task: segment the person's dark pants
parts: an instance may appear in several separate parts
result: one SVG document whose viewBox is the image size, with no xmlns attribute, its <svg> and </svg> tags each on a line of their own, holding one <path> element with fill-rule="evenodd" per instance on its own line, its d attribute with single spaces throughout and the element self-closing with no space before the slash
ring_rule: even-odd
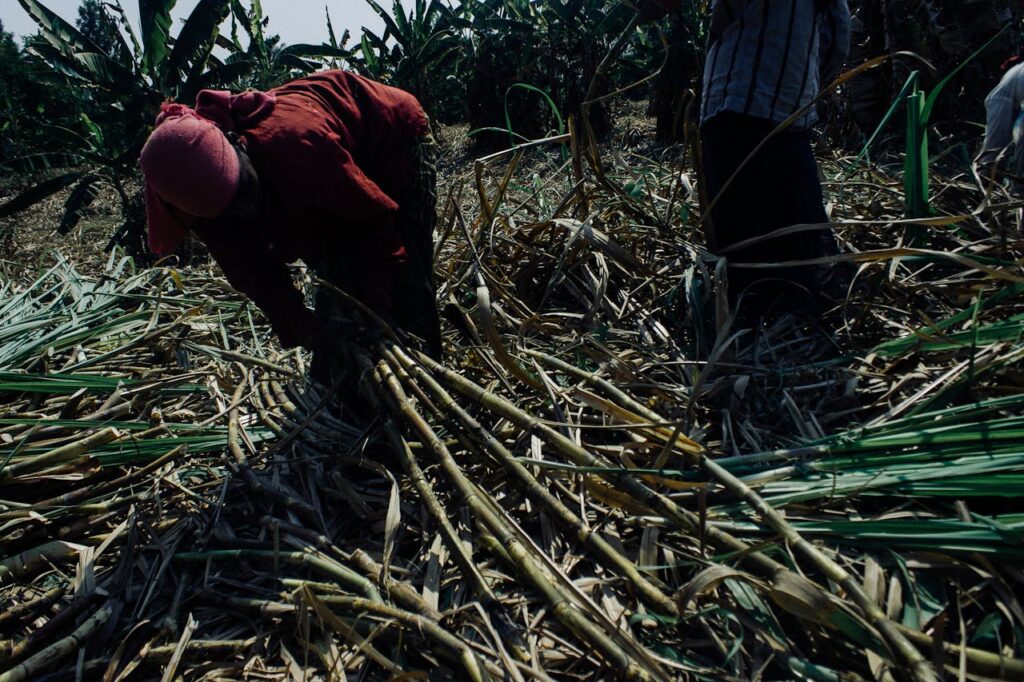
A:
<svg viewBox="0 0 1024 682">
<path fill-rule="evenodd" d="M 441 359 L 442 348 L 439 318 L 436 302 L 433 263 L 433 239 L 436 222 L 436 146 L 431 136 L 427 135 L 417 141 L 410 149 L 414 171 L 413 180 L 398 194 L 397 201 L 399 205 L 395 226 L 406 251 L 407 260 L 396 269 L 393 287 L 393 322 L 402 330 L 421 340 L 422 350 L 437 360 Z M 354 279 L 359 268 L 346 261 L 346 253 L 339 253 L 335 257 L 325 258 L 314 268 L 317 276 L 348 292 L 358 291 L 358 284 Z M 330 386 L 350 370 L 348 358 L 339 357 L 337 353 L 320 351 L 314 353 L 310 372 L 313 379 Z M 344 328 L 345 311 L 348 307 L 338 296 L 325 287 L 319 287 L 315 296 L 315 313 L 322 324 L 334 324 Z"/>
<path fill-rule="evenodd" d="M 408 260 L 399 270 L 396 278 L 394 316 L 400 328 L 423 340 L 423 351 L 437 360 L 441 359 L 442 348 L 433 263 L 437 195 L 436 145 L 429 134 L 412 147 L 412 159 L 415 172 L 413 182 L 400 193 L 397 225 L 406 249 Z"/>
<path fill-rule="evenodd" d="M 783 131 L 768 140 L 762 148 L 740 171 L 718 199 L 711 213 L 711 223 L 706 229 L 710 249 L 716 254 L 733 244 L 795 224 L 824 223 L 827 219 L 809 131 Z M 831 233 L 808 231 L 767 240 L 724 254 L 730 264 L 728 271 L 730 300 L 735 301 L 745 292 L 767 303 L 777 298 L 784 299 L 782 305 L 792 307 L 807 299 L 807 292 L 814 292 L 815 266 L 768 268 L 730 267 L 734 263 L 775 263 L 815 258 L 825 254 Z M 751 152 L 777 126 L 768 120 L 724 111 L 701 125 L 702 157 L 707 200 L 712 202 Z M 779 287 L 780 278 L 796 285 Z"/>
</svg>

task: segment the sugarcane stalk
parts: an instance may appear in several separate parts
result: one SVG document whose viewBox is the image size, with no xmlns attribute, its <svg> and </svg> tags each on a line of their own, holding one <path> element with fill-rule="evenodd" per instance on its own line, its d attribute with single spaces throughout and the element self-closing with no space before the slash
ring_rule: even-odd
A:
<svg viewBox="0 0 1024 682">
<path fill-rule="evenodd" d="M 530 471 L 488 430 L 459 405 L 445 389 L 397 346 L 390 349 L 404 367 L 431 390 L 444 408 L 455 414 L 461 423 L 483 443 L 486 449 L 512 476 L 529 498 L 541 504 L 604 562 L 607 567 L 625 577 L 647 605 L 659 612 L 674 617 L 679 614 L 677 605 L 657 587 L 631 562 L 564 504 L 536 479 Z"/>
<path fill-rule="evenodd" d="M 210 560 L 232 560 L 236 561 L 255 560 L 276 561 L 291 565 L 312 568 L 324 575 L 334 578 L 339 584 L 371 601 L 382 601 L 377 589 L 369 580 L 345 566 L 312 550 L 297 552 L 275 552 L 266 550 L 229 549 L 194 552 L 182 552 L 175 554 L 175 559 L 184 562 L 204 562 Z"/>
<path fill-rule="evenodd" d="M 59 562 L 70 558 L 84 548 L 82 545 L 61 541 L 51 541 L 0 561 L 0 585 L 29 571 L 39 564 L 46 562 Z"/>
<path fill-rule="evenodd" d="M 318 522 L 318 516 L 315 509 L 306 502 L 291 495 L 272 484 L 261 480 L 253 471 L 239 443 L 240 437 L 239 408 L 241 398 L 247 387 L 244 382 L 240 382 L 232 398 L 232 407 L 229 411 L 228 418 L 228 446 L 239 474 L 245 482 L 255 493 L 263 495 L 272 500 L 314 522 Z"/>
<path fill-rule="evenodd" d="M 249 366 L 257 366 L 275 373 L 294 378 L 298 378 L 298 373 L 293 369 L 272 362 L 267 360 L 232 350 L 213 347 L 191 342 L 184 343 L 189 349 L 217 358 L 221 358 L 243 363 Z"/>
<path fill-rule="evenodd" d="M 47 669 L 72 654 L 80 648 L 86 640 L 108 621 L 113 612 L 113 607 L 108 604 L 102 607 L 69 635 L 53 643 L 21 663 L 0 675 L 0 682 L 21 682 L 34 679 Z"/>
<path fill-rule="evenodd" d="M 505 608 L 492 593 L 450 523 L 444 510 L 436 499 L 420 468 L 409 442 L 401 438 L 396 429 L 390 427 L 389 432 L 393 446 L 402 453 L 403 466 L 412 479 L 419 482 L 417 488 L 423 499 L 431 499 L 433 508 L 432 514 L 444 530 L 441 536 L 447 547 L 457 547 L 450 552 L 465 574 L 478 577 L 479 583 L 471 581 L 471 585 L 490 624 L 507 649 L 521 662 L 530 661 L 530 655 L 522 631 Z M 472 449 L 472 445 L 464 441 L 464 435 L 456 431 L 457 438 L 455 443 L 462 443 L 464 447 Z M 427 397 L 419 392 L 418 387 L 414 387 L 418 391 L 419 399 L 434 408 Z M 481 585 L 488 589 L 486 593 L 477 591 Z M 371 370 L 378 377 L 379 372 Z"/>
<path fill-rule="evenodd" d="M 910 668 L 913 679 L 923 682 L 937 680 L 933 667 L 869 596 L 858 581 L 834 561 L 807 541 L 773 508 L 757 493 L 733 474 L 703 453 L 695 455 L 711 476 L 732 493 L 746 502 L 766 520 L 770 526 L 822 573 L 831 580 L 841 585 L 870 624 L 878 630 L 888 644 Z M 664 421 L 663 417 L 630 397 L 601 378 L 591 375 L 585 378 L 625 403 L 628 407 L 647 419 L 656 422 Z"/>
<path fill-rule="evenodd" d="M 0 614 L 0 631 L 6 631 L 13 622 L 19 622 L 40 612 L 56 603 L 65 593 L 68 585 L 62 585 L 48 590 L 35 599 L 13 605 Z"/>
<path fill-rule="evenodd" d="M 457 532 L 451 524 L 443 507 L 431 488 L 408 445 L 398 432 L 394 424 L 390 421 L 385 424 L 385 430 L 399 451 L 406 472 L 431 516 L 438 524 L 443 537 L 452 557 L 470 584 L 471 591 L 482 601 L 497 601 L 496 596 L 477 568 L 474 561 L 460 540 Z"/>
<path fill-rule="evenodd" d="M 218 595 L 209 595 L 213 601 L 220 605 L 256 614 L 265 618 L 275 618 L 294 617 L 298 610 L 298 605 L 245 597 L 222 597 Z"/>
<path fill-rule="evenodd" d="M 476 679 L 487 680 L 487 675 L 503 678 L 503 671 L 491 661 L 479 659 L 464 641 L 445 630 L 439 623 L 423 616 L 386 604 L 359 597 L 324 596 L 315 597 L 323 604 L 341 609 L 359 618 L 367 614 L 398 623 L 411 632 L 420 633 L 440 645 L 440 649 L 449 658 L 460 662 L 466 667 L 467 673 L 484 668 Z M 231 607 L 265 616 L 294 618 L 298 610 L 295 604 L 239 597 L 230 597 L 222 599 L 218 597 L 219 601 Z"/>
<path fill-rule="evenodd" d="M 257 414 L 261 423 L 273 432 L 277 438 L 283 438 L 286 434 L 285 428 L 272 416 L 270 411 L 275 404 L 273 400 L 269 399 L 269 386 L 267 381 L 259 381 L 259 390 L 256 396 L 256 401 Z M 279 419 L 284 415 L 274 415 Z"/>
<path fill-rule="evenodd" d="M 253 637 L 242 640 L 201 640 L 191 639 L 184 646 L 184 657 L 195 658 L 205 660 L 215 660 L 230 656 L 237 656 L 252 648 L 257 642 L 257 638 Z M 168 662 L 178 648 L 177 644 L 154 647 L 143 653 L 142 658 L 145 663 L 153 663 L 162 664 Z"/>
<path fill-rule="evenodd" d="M 565 584 L 570 595 L 575 593 L 581 603 L 612 637 L 617 635 L 623 637 L 627 649 L 650 670 L 658 671 L 658 665 L 650 657 L 648 652 L 631 639 L 606 617 L 603 611 L 584 596 L 513 521 L 506 525 L 502 519 L 505 512 L 488 494 L 481 490 L 465 476 L 450 454 L 445 450 L 437 453 L 441 458 L 442 466 L 465 496 L 469 495 L 471 499 L 477 500 L 489 510 L 490 527 L 507 543 L 511 537 L 518 533 L 517 549 L 522 549 L 526 558 L 531 561 L 539 562 L 538 567 L 543 571 L 546 566 L 547 573 Z M 382 350 L 382 354 L 400 380 L 411 388 L 423 404 L 454 433 L 467 451 L 479 454 L 481 461 L 487 458 L 462 431 L 456 423 L 436 406 L 407 372 L 395 356 L 396 347 L 390 346 Z M 511 559 L 511 565 L 515 567 L 522 564 L 523 558 Z M 503 549 L 500 556 L 512 558 L 508 551 Z"/>
<path fill-rule="evenodd" d="M 281 447 L 292 439 L 300 435 L 310 439 L 310 433 L 317 439 L 332 441 L 343 440 L 352 434 L 344 430 L 345 425 L 324 412 L 323 408 L 328 404 L 331 397 L 336 394 L 345 377 L 340 377 L 333 386 L 329 387 L 323 396 L 314 404 L 303 402 L 302 397 L 297 398 L 302 405 L 297 405 L 289 399 L 284 388 L 277 381 L 261 382 L 261 391 L 270 403 L 281 409 L 286 416 L 285 420 L 291 427 L 291 432 L 285 435 L 277 447 Z M 262 388 L 263 383 L 268 384 L 274 393 L 272 401 Z"/>
<path fill-rule="evenodd" d="M 623 474 L 605 473 L 600 474 L 613 485 L 621 486 L 626 492 L 664 516 L 673 524 L 699 536 L 703 535 L 721 549 L 738 554 L 763 576 L 773 580 L 779 573 L 790 573 L 789 569 L 760 552 L 754 550 L 746 543 L 720 529 L 702 524 L 698 515 L 681 508 L 665 496 L 654 491 L 623 470 Z M 421 353 L 416 353 L 417 359 L 435 373 L 443 378 L 458 391 L 531 433 L 536 434 L 580 466 L 610 467 L 611 463 L 595 456 L 537 418 Z M 935 678 L 930 666 L 906 639 L 889 627 L 881 634 L 910 667 L 914 679 L 920 682 L 932 682 Z M 656 422 L 665 421 L 657 416 Z"/>
<path fill-rule="evenodd" d="M 432 372 L 442 378 L 460 393 L 476 401 L 496 414 L 507 419 L 526 431 L 537 435 L 579 466 L 615 469 L 613 464 L 594 455 L 532 415 L 522 410 L 508 401 L 443 366 L 421 353 L 416 353 L 415 358 Z M 673 501 L 647 487 L 623 469 L 621 473 L 602 473 L 601 476 L 614 486 L 620 486 L 639 502 L 666 517 L 672 525 L 694 533 L 701 532 L 701 526 L 697 515 L 676 505 Z M 706 531 L 723 550 L 744 555 L 756 568 L 770 576 L 781 570 L 785 570 L 784 566 L 760 552 L 752 552 L 747 544 L 722 531 L 709 527 Z"/>
<path fill-rule="evenodd" d="M 593 646 L 627 679 L 645 680 L 665 679 L 663 673 L 638 662 L 594 623 L 563 593 L 557 589 L 540 565 L 536 563 L 525 546 L 483 501 L 479 492 L 453 465 L 453 458 L 445 445 L 412 406 L 394 373 L 386 362 L 382 361 L 377 365 L 377 379 L 390 394 L 405 419 L 439 460 L 448 475 L 459 490 L 464 502 L 500 541 L 514 561 L 518 570 L 545 598 L 557 619 L 579 638 Z M 407 457 L 413 457 L 410 449 L 405 449 Z"/>
<path fill-rule="evenodd" d="M 111 490 L 118 490 L 161 468 L 166 464 L 186 452 L 187 446 L 181 445 L 133 472 L 107 482 L 92 486 L 85 486 L 68 493 L 32 504 L 32 510 L 38 510 L 50 507 L 64 507 L 72 505 L 83 499 L 89 499 L 98 497 Z M 19 511 L 0 513 L 0 521 L 26 516 L 25 512 Z"/>
<path fill-rule="evenodd" d="M 30 654 L 45 642 L 89 608 L 97 601 L 107 596 L 104 591 L 98 589 L 86 595 L 77 598 L 50 618 L 40 627 L 32 632 L 28 637 L 10 644 L 2 653 L 3 662 L 7 665 L 13 665 Z"/>
<path fill-rule="evenodd" d="M 22 459 L 12 463 L 0 470 L 0 483 L 21 475 L 37 471 L 46 467 L 85 455 L 93 449 L 109 444 L 122 436 L 121 432 L 110 426 L 90 435 L 42 454 Z"/>
<path fill-rule="evenodd" d="M 1024 679 L 1024 660 L 1005 656 L 993 652 L 944 641 L 940 644 L 947 664 L 952 667 L 958 667 L 962 657 L 967 661 L 969 673 L 999 679 Z M 894 623 L 896 628 L 924 652 L 931 653 L 935 651 L 936 642 L 932 637 L 918 630 L 910 628 L 899 623 Z"/>
<path fill-rule="evenodd" d="M 428 604 L 408 582 L 396 579 L 389 574 L 385 574 L 383 564 L 376 561 L 361 549 L 356 549 L 350 556 L 350 562 L 378 582 L 379 587 L 395 598 L 398 603 L 426 617 L 440 620 L 441 614 Z"/>
<path fill-rule="evenodd" d="M 437 621 L 442 615 L 426 603 L 408 582 L 397 580 L 384 572 L 382 566 L 359 549 L 350 554 L 341 550 L 325 535 L 270 516 L 266 516 L 261 519 L 262 526 L 269 528 L 276 527 L 288 534 L 314 544 L 322 551 L 330 552 L 337 560 L 351 563 L 357 566 L 365 576 L 374 581 L 378 587 L 394 598 L 403 606 Z"/>
<path fill-rule="evenodd" d="M 455 654 L 455 658 L 462 663 L 469 678 L 475 681 L 482 681 L 491 679 L 486 666 L 476 655 L 468 645 L 459 638 L 451 634 L 436 622 L 422 616 L 381 603 L 370 602 L 359 597 L 332 597 L 324 601 L 334 607 L 340 608 L 352 613 L 368 613 L 378 617 L 394 620 L 412 631 L 422 633 Z"/>
</svg>

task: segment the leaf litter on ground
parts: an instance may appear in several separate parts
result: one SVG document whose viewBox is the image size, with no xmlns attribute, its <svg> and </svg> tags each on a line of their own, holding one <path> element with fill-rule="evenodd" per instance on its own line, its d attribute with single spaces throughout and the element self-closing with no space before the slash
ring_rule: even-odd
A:
<svg viewBox="0 0 1024 682">
<path fill-rule="evenodd" d="M 936 219 L 925 228 L 926 242 L 907 250 L 898 178 L 879 165 L 851 167 L 826 158 L 832 216 L 855 277 L 844 298 L 814 320 L 782 314 L 742 328 L 725 302 L 721 262 L 702 246 L 698 180 L 677 148 L 657 156 L 615 146 L 601 151 L 573 137 L 570 155 L 538 144 L 483 158 L 471 172 L 445 177 L 439 212 L 437 273 L 446 344 L 443 366 L 384 335 L 368 336 L 351 349 L 356 370 L 332 389 L 304 380 L 308 357 L 279 349 L 261 316 L 208 267 L 141 269 L 115 255 L 93 276 L 60 256 L 35 280 L 4 283 L 0 315 L 0 680 L 83 679 L 465 679 L 936 679 L 939 672 L 968 679 L 1024 678 L 1024 611 L 1021 607 L 1024 469 L 1020 206 L 968 177 L 933 177 Z"/>
</svg>

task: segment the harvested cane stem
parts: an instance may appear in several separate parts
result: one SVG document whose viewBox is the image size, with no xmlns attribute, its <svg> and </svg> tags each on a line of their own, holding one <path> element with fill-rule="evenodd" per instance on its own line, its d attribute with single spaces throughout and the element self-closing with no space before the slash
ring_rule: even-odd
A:
<svg viewBox="0 0 1024 682">
<path fill-rule="evenodd" d="M 526 561 L 532 563 L 542 571 L 546 569 L 556 582 L 564 582 L 570 596 L 576 590 L 575 586 L 525 534 L 513 521 L 506 525 L 501 519 L 505 511 L 490 497 L 469 480 L 447 450 L 434 451 L 441 459 L 442 467 L 467 500 L 476 500 L 486 506 L 487 513 L 482 515 L 486 526 L 502 537 L 504 546 L 516 541 L 508 550 L 519 550 L 515 557 L 503 549 L 501 557 L 511 560 L 511 565 L 518 568 Z M 418 397 L 459 439 L 467 450 L 484 457 L 478 446 L 465 435 L 459 425 L 437 407 L 405 370 L 394 354 L 396 348 L 382 349 L 386 362 L 391 362 L 393 371 L 416 392 Z M 613 638 L 620 634 L 623 638 L 626 651 L 642 662 L 648 670 L 657 670 L 658 666 L 646 650 L 621 631 L 596 604 L 590 602 L 579 592 L 580 603 L 604 628 Z"/>
<path fill-rule="evenodd" d="M 67 585 L 54 587 L 35 599 L 15 605 L 0 614 L 0 631 L 5 630 L 12 622 L 18 622 L 32 616 L 49 607 L 61 599 L 67 589 Z"/>
<path fill-rule="evenodd" d="M 434 373 L 444 379 L 460 393 L 472 399 L 527 431 L 537 434 L 579 466 L 616 469 L 612 463 L 597 457 L 528 413 L 453 371 L 437 363 L 427 356 L 417 352 L 416 358 Z M 682 508 L 666 497 L 652 490 L 623 470 L 622 474 L 604 473 L 600 475 L 614 485 L 620 485 L 630 495 L 667 518 L 671 524 L 694 533 L 702 532 L 698 515 Z M 746 559 L 769 577 L 786 568 L 781 564 L 759 552 L 751 552 L 750 546 L 726 533 L 710 527 L 705 531 L 720 546 L 727 551 L 746 555 Z"/>
<path fill-rule="evenodd" d="M 400 604 L 404 604 L 421 615 L 436 620 L 440 620 L 441 614 L 428 604 L 422 598 L 409 583 L 394 578 L 384 574 L 382 564 L 376 561 L 362 550 L 358 549 L 351 554 L 350 561 L 365 573 L 371 576 L 377 581 L 380 588 L 386 590 Z"/>
<path fill-rule="evenodd" d="M 290 377 L 299 377 L 298 373 L 293 369 L 279 365 L 261 358 L 255 357 L 236 351 L 218 348 L 190 342 L 183 344 L 190 349 L 210 356 L 216 358 L 222 358 L 239 362 L 249 365 L 261 367 L 275 373 Z"/>
<path fill-rule="evenodd" d="M 397 580 L 383 573 L 383 567 L 363 552 L 359 550 L 350 555 L 342 551 L 325 535 L 270 516 L 266 516 L 261 519 L 262 525 L 271 529 L 274 525 L 283 532 L 316 545 L 319 549 L 329 552 L 339 560 L 353 563 L 368 577 L 405 607 L 437 621 L 441 618 L 441 614 L 427 604 L 407 582 Z"/>
<path fill-rule="evenodd" d="M 369 602 L 364 599 L 353 597 L 331 597 L 326 603 L 350 612 L 365 613 L 399 622 L 405 627 L 415 632 L 419 632 L 457 654 L 456 658 L 463 664 L 471 680 L 486 680 L 491 678 L 486 671 L 487 667 L 464 641 L 448 632 L 436 622 L 419 615 L 380 603 Z"/>
<path fill-rule="evenodd" d="M 87 595 L 76 599 L 50 618 L 47 622 L 24 639 L 13 644 L 4 653 L 7 665 L 11 665 L 23 659 L 37 649 L 39 645 L 49 640 L 66 626 L 74 622 L 78 616 L 88 609 L 97 601 L 106 597 L 106 593 L 98 589 Z"/>
<path fill-rule="evenodd" d="M 184 656 L 200 658 L 207 660 L 239 655 L 253 647 L 256 642 L 256 638 L 241 640 L 191 640 L 185 645 Z M 148 663 L 167 663 L 178 648 L 177 644 L 155 647 L 142 654 L 143 662 Z"/>
<path fill-rule="evenodd" d="M 0 482 L 13 478 L 19 475 L 36 471 L 45 467 L 79 457 L 84 455 L 96 447 L 106 445 L 122 436 L 116 428 L 109 427 L 79 440 L 62 446 L 43 454 L 22 459 L 0 470 Z"/>
<path fill-rule="evenodd" d="M 240 382 L 232 398 L 232 407 L 229 412 L 228 437 L 228 445 L 238 471 L 242 478 L 251 489 L 258 494 L 262 494 L 272 500 L 314 522 L 319 522 L 316 510 L 306 502 L 288 494 L 274 486 L 269 485 L 258 479 L 248 462 L 239 443 L 240 435 L 239 413 L 238 406 L 248 385 L 244 382 Z"/>
<path fill-rule="evenodd" d="M 922 682 L 938 680 L 931 665 L 868 595 L 857 580 L 831 559 L 808 542 L 773 508 L 759 495 L 732 474 L 705 456 L 702 461 L 706 470 L 728 490 L 745 501 L 766 520 L 771 527 L 782 536 L 823 574 L 843 587 L 866 618 L 882 635 L 886 641 L 910 667 L 913 678 Z"/>
<path fill-rule="evenodd" d="M 942 647 L 948 666 L 958 666 L 962 655 L 966 660 L 971 673 L 999 679 L 1024 679 L 1024 660 L 1005 657 L 995 653 L 970 647 L 962 647 L 958 644 L 943 642 Z M 932 651 L 934 647 L 934 640 L 926 634 L 897 623 L 895 627 L 923 650 Z"/>
<path fill-rule="evenodd" d="M 385 425 L 385 429 L 399 453 L 406 471 L 428 511 L 438 524 L 445 542 L 454 560 L 470 584 L 471 591 L 483 602 L 497 601 L 496 596 L 480 573 L 445 513 L 444 509 L 426 480 L 408 445 L 398 432 L 396 426 L 389 420 Z"/>
<path fill-rule="evenodd" d="M 702 453 L 697 456 L 710 475 L 732 493 L 746 502 L 765 519 L 774 530 L 781 535 L 823 574 L 843 587 L 871 625 L 877 629 L 889 644 L 911 668 L 915 680 L 934 680 L 934 670 L 917 649 L 865 592 L 858 581 L 835 562 L 808 542 L 773 508 L 759 495 L 734 475 L 716 462 Z M 665 421 L 661 416 L 602 379 L 589 375 L 584 379 L 600 387 L 624 403 L 641 416 L 656 422 Z M 536 354 L 550 362 L 551 358 L 542 354 Z"/>
<path fill-rule="evenodd" d="M 205 552 L 183 552 L 175 555 L 176 560 L 187 562 L 204 562 L 208 560 L 230 560 L 243 561 L 249 559 L 258 559 L 272 562 L 276 561 L 292 565 L 309 567 L 337 580 L 339 584 L 359 594 L 364 595 L 366 599 L 378 602 L 382 601 L 376 587 L 366 578 L 337 562 L 309 551 L 299 552 L 276 552 L 265 550 L 217 550 Z"/>
<path fill-rule="evenodd" d="M 444 510 L 422 472 L 408 443 L 402 438 L 393 422 L 389 420 L 385 428 L 395 448 L 400 454 L 405 471 L 412 481 L 428 511 L 439 525 L 445 545 L 462 572 L 463 577 L 468 579 L 471 592 L 476 596 L 495 629 L 501 634 L 507 647 L 522 661 L 528 661 L 530 657 L 523 636 L 480 572 L 446 515 Z M 373 374 L 379 379 L 380 375 L 375 369 Z M 372 561 L 359 551 L 367 561 Z"/>
<path fill-rule="evenodd" d="M 22 552 L 19 554 L 0 561 L 0 585 L 4 584 L 7 580 L 22 575 L 41 563 L 62 561 L 70 558 L 84 547 L 80 545 L 63 541 L 52 541 Z"/>
<path fill-rule="evenodd" d="M 477 491 L 453 465 L 453 458 L 444 444 L 412 406 L 388 364 L 382 360 L 377 367 L 377 375 L 397 403 L 402 414 L 438 458 L 446 472 L 459 489 L 465 503 L 482 522 L 492 531 L 514 560 L 517 568 L 544 597 L 551 606 L 553 614 L 573 633 L 599 650 L 606 659 L 628 679 L 647 680 L 664 678 L 663 673 L 649 669 L 646 663 L 640 664 L 590 620 L 553 584 L 539 564 L 529 555 L 529 551 L 483 500 Z M 405 448 L 406 456 L 412 458 L 411 450 Z"/>
<path fill-rule="evenodd" d="M 529 662 L 531 656 L 522 631 L 503 605 L 489 592 L 484 594 L 477 593 L 477 597 L 490 624 L 507 649 L 522 662 Z M 474 575 L 480 573 L 462 544 L 456 536 L 454 528 L 444 534 L 446 545 L 456 544 L 457 549 L 452 555 L 460 558 L 464 554 L 468 569 Z M 426 484 L 425 479 L 413 454 L 409 443 L 400 437 L 398 445 L 405 458 L 403 462 L 409 472 L 413 472 Z M 469 452 L 478 453 L 477 449 L 455 424 L 450 424 L 451 432 L 457 436 L 456 443 L 461 443 Z M 415 383 L 410 383 L 418 398 L 439 418 L 444 419 L 437 408 Z M 451 525 L 439 503 L 434 513 L 441 523 Z M 433 491 L 426 485 L 426 493 L 433 497 Z M 408 375 L 400 371 L 402 378 L 408 380 Z M 486 586 L 481 575 L 479 581 Z M 374 376 L 380 376 L 375 371 Z M 407 453 L 404 448 L 410 448 Z"/>
<path fill-rule="evenodd" d="M 325 605 L 341 608 L 354 615 L 358 619 L 367 614 L 371 614 L 380 618 L 392 620 L 414 633 L 421 633 L 441 645 L 442 651 L 451 658 L 464 662 L 462 652 L 467 652 L 475 658 L 477 663 L 481 663 L 491 675 L 502 677 L 503 671 L 491 661 L 478 659 L 464 642 L 454 635 L 450 634 L 438 623 L 426 617 L 400 609 L 394 606 L 357 597 L 345 597 L 333 596 L 317 596 L 318 600 Z M 221 598 L 217 597 L 218 601 L 229 607 L 256 614 L 264 617 L 281 618 L 295 618 L 299 609 L 295 604 L 238 597 Z"/>
<path fill-rule="evenodd" d="M 385 423 L 385 430 L 395 449 L 400 455 L 403 467 L 428 511 L 439 525 L 445 544 L 448 548 L 452 557 L 470 584 L 470 589 L 483 604 L 498 604 L 497 597 L 478 569 L 472 557 L 466 549 L 448 518 L 445 511 L 419 466 L 409 445 L 401 435 L 393 421 L 389 419 Z M 381 363 L 378 367 L 372 370 L 375 380 L 382 388 L 388 384 L 384 373 L 393 378 L 385 363 Z M 416 414 L 405 395 L 393 395 L 393 399 L 397 402 L 400 411 Z"/>
<path fill-rule="evenodd" d="M 654 491 L 623 470 L 622 474 L 604 473 L 600 475 L 614 485 L 620 486 L 629 494 L 660 513 L 676 525 L 698 535 L 702 533 L 719 548 L 739 554 L 763 575 L 771 579 L 781 572 L 790 572 L 786 567 L 752 548 L 746 543 L 719 529 L 702 524 L 698 515 L 681 508 L 665 496 Z M 508 419 L 522 428 L 541 437 L 577 464 L 589 467 L 611 467 L 610 463 L 597 457 L 536 418 L 507 401 L 443 366 L 421 353 L 417 353 L 417 358 L 432 371 L 446 380 L 461 393 L 477 401 L 497 414 Z M 910 665 L 916 680 L 930 682 L 934 680 L 934 672 L 913 646 L 910 651 L 901 647 L 896 648 Z M 902 640 L 909 645 L 897 632 L 894 641 Z M 891 630 L 882 636 L 893 634 Z"/>
<path fill-rule="evenodd" d="M 398 360 L 434 393 L 443 407 L 454 413 L 467 429 L 483 442 L 488 452 L 510 473 L 532 500 L 539 502 L 557 519 L 574 533 L 578 540 L 597 554 L 610 569 L 624 576 L 648 605 L 664 615 L 677 616 L 679 612 L 675 602 L 654 585 L 627 559 L 556 497 L 532 475 L 498 439 L 460 406 L 442 386 L 398 348 L 391 348 Z"/>
<path fill-rule="evenodd" d="M 32 510 L 38 510 L 50 507 L 59 507 L 68 506 L 84 499 L 90 499 L 98 497 L 110 490 L 119 490 L 125 486 L 155 471 L 185 452 L 187 446 L 180 445 L 164 455 L 133 472 L 102 484 L 91 486 L 85 486 L 67 494 L 41 501 L 32 505 Z M 0 514 L 0 521 L 25 515 L 25 512 L 16 511 Z"/>
<path fill-rule="evenodd" d="M 34 679 L 44 670 L 63 659 L 69 656 L 80 648 L 85 641 L 111 617 L 113 610 L 110 605 L 105 605 L 67 637 L 60 640 L 42 650 L 17 666 L 0 675 L 0 682 L 22 682 L 26 680 Z"/>
</svg>

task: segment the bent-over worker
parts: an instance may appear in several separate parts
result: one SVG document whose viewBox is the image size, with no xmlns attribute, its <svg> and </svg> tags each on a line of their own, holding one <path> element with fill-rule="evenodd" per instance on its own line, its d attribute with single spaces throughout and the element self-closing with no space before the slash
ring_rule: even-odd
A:
<svg viewBox="0 0 1024 682">
<path fill-rule="evenodd" d="M 300 259 L 321 278 L 337 286 L 401 328 L 425 340 L 425 350 L 437 358 L 441 349 L 432 264 L 436 195 L 435 151 L 426 115 L 413 95 L 342 70 L 333 70 L 307 76 L 266 92 L 201 91 L 194 107 L 165 103 L 139 158 L 145 180 L 149 245 L 158 255 L 174 251 L 190 231 L 206 245 L 234 288 L 247 295 L 266 315 L 284 347 L 304 346 L 314 350 L 314 376 L 318 351 L 327 351 L 339 329 L 331 320 L 339 302 L 337 295 L 323 287 L 317 288 L 315 313 L 307 308 L 287 265 Z"/>
</svg>

